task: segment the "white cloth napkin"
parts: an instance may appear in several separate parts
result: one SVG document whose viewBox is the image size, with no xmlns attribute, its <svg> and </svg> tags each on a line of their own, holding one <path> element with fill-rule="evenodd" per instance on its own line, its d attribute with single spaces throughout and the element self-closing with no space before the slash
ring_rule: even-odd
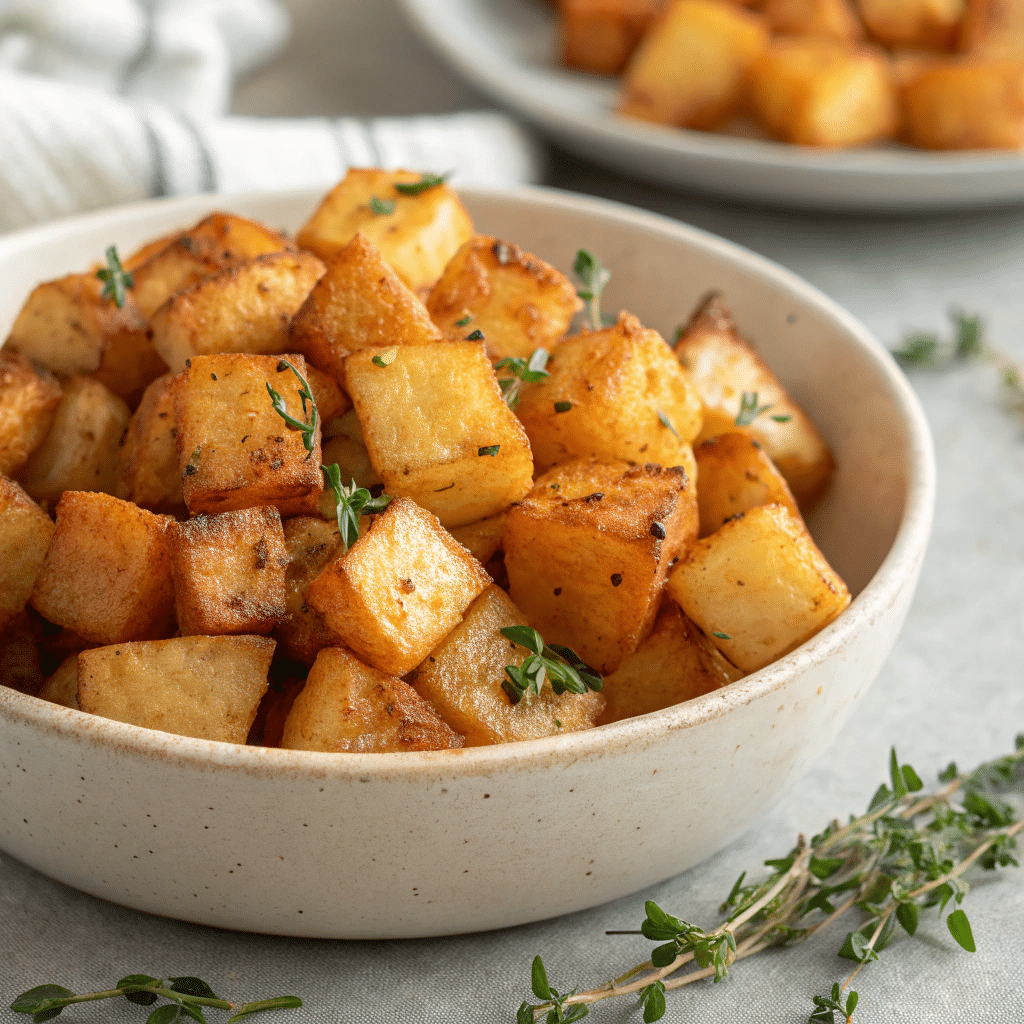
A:
<svg viewBox="0 0 1024 1024">
<path fill-rule="evenodd" d="M 276 0 L 0 0 L 0 231 L 95 208 L 152 197 L 210 191 L 225 193 L 331 185 L 351 166 L 379 166 L 454 173 L 454 181 L 504 183 L 535 180 L 541 167 L 538 148 L 520 128 L 504 116 L 486 112 L 415 118 L 265 119 L 226 116 L 234 80 L 275 54 L 288 36 L 289 20 Z"/>
</svg>

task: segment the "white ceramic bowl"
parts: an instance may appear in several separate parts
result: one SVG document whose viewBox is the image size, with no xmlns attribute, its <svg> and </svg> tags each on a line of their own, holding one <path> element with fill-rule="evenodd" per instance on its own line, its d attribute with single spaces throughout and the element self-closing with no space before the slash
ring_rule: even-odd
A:
<svg viewBox="0 0 1024 1024">
<path fill-rule="evenodd" d="M 839 619 L 797 651 L 735 684 L 671 709 L 590 731 L 509 745 L 430 753 L 334 755 L 248 747 L 184 738 L 85 715 L 0 687 L 0 848 L 51 877 L 129 907 L 221 927 L 301 936 L 363 938 L 439 935 L 514 925 L 590 907 L 673 875 L 716 852 L 771 806 L 825 749 L 876 676 L 902 625 L 926 546 L 933 502 L 934 472 L 930 434 L 917 401 L 891 358 L 860 324 L 817 290 L 763 258 L 677 222 L 614 204 L 535 188 L 502 193 L 468 188 L 462 193 L 479 229 L 509 238 L 567 270 L 578 246 L 594 250 L 614 272 L 605 309 L 627 308 L 668 335 L 709 287 L 724 289 L 738 321 L 832 444 L 839 466 L 832 489 L 809 523 L 820 545 L 857 597 Z M 307 217 L 319 196 L 307 193 L 231 199 L 204 197 L 150 203 L 106 211 L 0 238 L 0 329 L 11 320 L 35 282 L 89 265 L 113 242 L 125 249 L 195 220 L 218 205 L 293 229 Z"/>
</svg>

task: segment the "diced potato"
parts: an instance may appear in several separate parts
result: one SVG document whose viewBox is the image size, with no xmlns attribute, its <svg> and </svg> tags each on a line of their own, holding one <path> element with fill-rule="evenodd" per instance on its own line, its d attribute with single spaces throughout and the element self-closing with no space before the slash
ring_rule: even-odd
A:
<svg viewBox="0 0 1024 1024">
<path fill-rule="evenodd" d="M 0 475 L 0 630 L 5 629 L 25 608 L 40 570 L 54 530 L 53 522 L 19 485 Z"/>
<path fill-rule="evenodd" d="M 282 396 L 288 413 L 297 420 L 309 422 L 309 409 L 303 412 L 298 378 L 275 356 L 224 354 L 196 357 L 174 383 L 174 414 L 178 430 L 176 439 L 184 500 L 191 513 L 229 511 L 262 505 L 275 505 L 283 516 L 314 513 L 323 487 L 319 423 L 315 429 L 313 452 L 305 450 L 301 432 L 290 428 L 275 410 L 267 390 L 268 384 Z M 301 375 L 306 374 L 303 357 L 293 354 L 286 357 Z"/>
<path fill-rule="evenodd" d="M 784 477 L 801 507 L 806 509 L 822 494 L 832 474 L 834 463 L 827 445 L 807 416 L 790 398 L 781 384 L 748 342 L 739 335 L 724 300 L 718 293 L 712 293 L 701 301 L 677 344 L 676 353 L 698 391 L 705 410 L 705 422 L 700 441 L 734 427 L 744 396 L 756 394 L 759 406 L 771 406 L 770 410 L 756 417 L 747 429 L 762 446 Z"/>
<path fill-rule="evenodd" d="M 170 524 L 171 557 L 170 561 L 179 629 L 182 635 L 268 634 L 285 613 L 285 579 L 288 557 L 280 516 L 275 506 L 264 506 L 226 512 L 218 515 L 198 515 L 185 522 L 175 522 Z"/>
<path fill-rule="evenodd" d="M 36 695 L 41 699 L 73 709 L 79 710 L 77 695 L 78 681 L 78 655 L 74 654 L 67 657 L 53 674 L 46 679 Z"/>
<path fill-rule="evenodd" d="M 738 112 L 743 96 L 745 75 L 768 44 L 768 31 L 760 17 L 730 3 L 713 0 L 672 0 L 661 18 L 651 27 L 626 69 L 623 97 L 619 106 L 619 113 L 653 122 L 692 128 L 713 129 Z"/>
<path fill-rule="evenodd" d="M 0 632 L 0 684 L 29 695 L 37 694 L 44 680 L 41 664 L 39 644 L 43 634 L 42 621 L 37 613 L 30 608 L 26 608 Z"/>
<path fill-rule="evenodd" d="M 283 734 L 284 727 L 295 700 L 305 685 L 305 678 L 288 676 L 277 680 L 271 673 L 267 690 L 258 707 L 256 716 L 247 736 L 247 744 L 270 747 L 279 747 Z"/>
<path fill-rule="evenodd" d="M 958 48 L 973 57 L 1002 60 L 1020 60 L 1024 54 L 1024 2 L 1020 0 L 967 0 L 965 14 L 960 27 Z"/>
<path fill-rule="evenodd" d="M 412 676 L 413 684 L 455 732 L 465 735 L 466 747 L 518 741 L 591 728 L 605 705 L 602 695 L 596 692 L 555 694 L 546 681 L 539 695 L 513 704 L 502 687 L 506 665 L 520 666 L 529 653 L 499 633 L 502 628 L 528 624 L 525 616 L 499 587 L 491 585 L 472 603 L 463 620 L 427 657 Z"/>
<path fill-rule="evenodd" d="M 443 183 L 410 196 L 398 191 L 394 185 L 419 183 L 423 176 L 417 173 L 366 168 L 351 168 L 343 180 L 328 193 L 297 237 L 298 245 L 313 252 L 327 262 L 360 232 L 380 250 L 382 256 L 407 286 L 415 292 L 431 287 L 461 244 L 473 234 L 472 222 L 455 191 Z M 394 209 L 388 214 L 381 204 L 392 204 Z M 370 202 L 378 199 L 379 214 Z"/>
<path fill-rule="evenodd" d="M 173 400 L 173 375 L 165 374 L 148 387 L 128 426 L 119 458 L 116 495 L 151 511 L 180 514 L 186 511 L 182 494 L 182 483 L 178 462 Z"/>
<path fill-rule="evenodd" d="M 966 10 L 966 0 L 859 0 L 860 14 L 869 33 L 876 41 L 889 46 L 916 47 L 935 50 L 952 50 L 955 44 L 960 24 Z"/>
<path fill-rule="evenodd" d="M 562 55 L 565 65 L 579 70 L 600 74 L 617 74 L 623 69 L 663 5 L 663 0 L 560 0 L 559 7 Z"/>
<path fill-rule="evenodd" d="M 483 333 L 488 354 L 493 361 L 510 356 L 527 358 L 538 348 L 551 349 L 566 333 L 574 316 L 582 307 L 574 285 L 555 268 L 515 245 L 487 235 L 476 235 L 460 247 L 431 291 L 426 305 L 434 322 L 452 338 L 464 338 L 476 329 Z"/>
<path fill-rule="evenodd" d="M 175 293 L 223 269 L 239 266 L 261 255 L 294 249 L 294 245 L 281 235 L 253 221 L 223 213 L 213 213 L 188 230 L 171 238 L 167 245 L 158 249 L 140 262 L 132 261 L 133 286 L 132 294 L 144 317 L 148 318 Z"/>
<path fill-rule="evenodd" d="M 174 629 L 174 594 L 170 574 L 170 545 L 167 530 L 171 518 L 154 514 L 106 494 L 68 491 L 61 497 L 56 510 L 56 528 L 32 593 L 32 604 L 48 621 L 70 628 L 84 639 L 103 644 L 163 638 Z"/>
<path fill-rule="evenodd" d="M 341 388 L 333 377 L 307 362 L 305 375 L 316 403 L 323 430 L 325 425 L 339 419 L 352 408 L 351 400 Z"/>
<path fill-rule="evenodd" d="M 864 31 L 855 9 L 848 0 L 767 0 L 761 9 L 773 34 L 820 37 L 846 43 L 854 43 L 863 40 Z"/>
<path fill-rule="evenodd" d="M 501 514 L 458 527 L 452 527 L 449 531 L 456 540 L 471 552 L 476 559 L 484 565 L 500 547 L 505 528 L 506 514 Z"/>
<path fill-rule="evenodd" d="M 992 149 L 1018 150 L 1024 147 L 1024 61 L 970 60 L 935 64 L 923 70 L 904 86 L 901 92 L 907 141 L 916 146 L 937 150 Z"/>
<path fill-rule="evenodd" d="M 568 646 L 602 674 L 613 673 L 648 633 L 656 615 L 668 567 L 697 540 L 698 516 L 694 490 L 684 471 L 652 465 L 604 464 L 580 461 L 558 466 L 539 478 L 530 494 L 508 512 L 504 542 L 510 597 L 548 641 Z"/>
<path fill-rule="evenodd" d="M 463 746 L 463 737 L 455 733 L 414 689 L 402 680 L 382 673 L 362 663 L 342 648 L 326 648 L 320 652 L 311 670 L 305 687 L 296 700 L 286 722 L 281 742 L 282 748 L 331 752 L 376 753 L 449 749 Z"/>
<path fill-rule="evenodd" d="M 659 332 L 644 328 L 632 314 L 622 313 L 614 327 L 572 336 L 557 346 L 547 367 L 550 377 L 524 387 L 517 411 L 529 438 L 536 466 L 540 471 L 574 458 L 592 456 L 607 462 L 620 460 L 674 466 L 688 463 L 690 443 L 700 431 L 702 410 L 698 393 Z"/>
<path fill-rule="evenodd" d="M 413 669 L 458 622 L 471 602 L 491 581 L 481 565 L 442 528 L 435 517 L 408 498 L 395 498 L 344 556 L 329 562 L 307 589 L 307 602 L 323 615 L 325 621 L 362 660 L 388 675 L 401 676 Z"/>
<path fill-rule="evenodd" d="M 319 259 L 308 253 L 279 252 L 260 256 L 245 264 L 223 270 L 194 284 L 172 296 L 151 316 L 152 343 L 174 373 L 183 370 L 188 360 L 196 356 L 228 352 L 263 354 L 278 354 L 289 350 L 289 324 L 325 269 Z"/>
<path fill-rule="evenodd" d="M 285 546 L 289 559 L 285 577 L 285 611 L 274 630 L 280 651 L 290 658 L 311 667 L 322 648 L 342 646 L 341 638 L 326 626 L 321 614 L 307 602 L 307 588 L 330 561 L 340 553 L 341 540 L 337 530 L 337 522 L 310 517 L 294 517 L 283 524 Z"/>
<path fill-rule="evenodd" d="M 330 257 L 327 269 L 295 316 L 290 329 L 292 350 L 302 353 L 309 362 L 342 383 L 344 360 L 351 352 L 366 348 L 424 344 L 444 340 L 440 330 L 434 325 L 422 303 L 384 259 L 380 251 L 362 234 L 357 234 L 344 246 Z"/>
<path fill-rule="evenodd" d="M 749 95 L 753 112 L 776 138 L 795 144 L 832 148 L 848 148 L 893 137 L 900 123 L 892 64 L 887 54 L 868 46 L 853 47 L 827 39 L 807 37 L 777 38 L 750 68 Z"/>
<path fill-rule="evenodd" d="M 503 399 L 494 372 L 478 342 L 444 342 L 428 345 L 396 348 L 393 360 L 385 366 L 375 364 L 373 348 L 351 354 L 345 364 L 346 384 L 361 425 L 371 462 L 390 495 L 410 497 L 449 527 L 463 525 L 496 514 L 528 492 L 532 482 L 533 463 L 526 433 Z"/>
<path fill-rule="evenodd" d="M 41 446 L 32 454 L 20 475 L 21 484 L 32 497 L 54 504 L 66 490 L 114 492 L 116 488 L 120 445 L 131 417 L 128 406 L 99 382 L 86 377 L 73 377 L 67 382 L 51 426 Z"/>
<path fill-rule="evenodd" d="M 275 644 L 270 638 L 250 636 L 188 636 L 159 641 L 120 644 L 82 652 L 79 656 L 78 698 L 81 710 L 117 721 L 189 737 L 244 744 L 267 684 L 267 676 Z"/>
<path fill-rule="evenodd" d="M 702 442 L 695 450 L 699 483 L 697 499 L 700 516 L 700 536 L 705 537 L 714 532 L 735 515 L 765 504 L 783 504 L 797 520 L 802 521 L 797 504 L 786 482 L 759 443 L 744 430 L 733 430 Z"/>
<path fill-rule="evenodd" d="M 5 347 L 0 353 L 0 475 L 13 476 L 23 467 L 32 453 L 43 441 L 50 427 L 62 393 L 61 387 L 47 369 Z"/>
<path fill-rule="evenodd" d="M 851 594 L 817 548 L 802 522 L 794 518 L 783 505 L 768 505 L 753 509 L 732 519 L 712 535 L 696 543 L 669 576 L 667 591 L 730 662 L 746 672 L 755 672 L 803 644 L 832 621 L 848 606 Z"/>
<path fill-rule="evenodd" d="M 683 614 L 672 600 L 664 600 L 652 630 L 632 655 L 626 658 L 615 673 L 606 677 L 601 693 L 608 704 L 599 719 L 599 724 L 606 724 L 664 709 L 709 692 L 742 678 L 743 672 L 733 666 Z"/>
</svg>

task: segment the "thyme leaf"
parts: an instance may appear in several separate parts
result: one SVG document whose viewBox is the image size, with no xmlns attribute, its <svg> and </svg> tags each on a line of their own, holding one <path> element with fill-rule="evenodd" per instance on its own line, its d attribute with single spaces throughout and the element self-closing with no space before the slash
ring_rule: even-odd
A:
<svg viewBox="0 0 1024 1024">
<path fill-rule="evenodd" d="M 112 245 L 106 249 L 105 256 L 107 266 L 96 271 L 96 277 L 105 283 L 101 293 L 101 299 L 112 300 L 118 308 L 122 308 L 126 300 L 126 291 L 134 286 L 133 275 L 123 269 L 116 246 Z"/>
<path fill-rule="evenodd" d="M 584 249 L 579 249 L 574 260 L 574 273 L 583 286 L 576 293 L 586 304 L 592 331 L 599 331 L 605 324 L 600 310 L 601 295 L 611 276 L 611 272 L 605 268 L 594 254 Z"/>
<path fill-rule="evenodd" d="M 507 678 L 501 685 L 513 704 L 539 696 L 545 680 L 550 681 L 551 689 L 558 695 L 567 692 L 583 694 L 590 690 L 599 692 L 603 686 L 602 676 L 591 668 L 570 648 L 555 644 L 547 645 L 538 631 L 528 626 L 503 627 L 499 632 L 515 644 L 531 652 L 520 666 L 509 665 L 504 668 Z"/>
<path fill-rule="evenodd" d="M 395 183 L 394 187 L 396 191 L 404 195 L 417 196 L 423 192 L 446 183 L 451 174 L 449 172 L 441 175 L 426 173 L 422 174 L 419 181 L 413 182 Z"/>
<path fill-rule="evenodd" d="M 539 382 L 548 377 L 549 373 L 545 368 L 550 357 L 545 349 L 537 348 L 527 360 L 520 357 L 506 357 L 495 364 L 495 371 L 506 371 L 510 376 L 504 377 L 499 375 L 498 382 L 503 396 L 510 409 L 516 409 L 519 403 L 523 384 Z"/>
</svg>

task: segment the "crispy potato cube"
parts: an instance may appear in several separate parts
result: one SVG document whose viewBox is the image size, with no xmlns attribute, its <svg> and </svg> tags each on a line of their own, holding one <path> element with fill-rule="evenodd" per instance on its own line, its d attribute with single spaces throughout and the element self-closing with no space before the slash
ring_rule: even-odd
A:
<svg viewBox="0 0 1024 1024">
<path fill-rule="evenodd" d="M 261 699 L 267 687 L 267 676 L 275 644 L 270 638 L 251 636 L 188 636 L 159 641 L 120 644 L 82 652 L 79 656 L 78 700 L 82 711 L 114 720 L 184 736 L 244 744 Z"/>
<path fill-rule="evenodd" d="M 504 627 L 528 624 L 525 616 L 499 587 L 491 585 L 473 602 L 461 623 L 426 658 L 411 677 L 415 689 L 428 700 L 450 727 L 466 736 L 466 746 L 480 746 L 535 738 L 591 728 L 605 705 L 602 695 L 596 692 L 555 694 L 546 681 L 539 695 L 513 704 L 502 687 L 506 665 L 520 666 L 529 652 L 511 642 L 499 632 Z"/>
<path fill-rule="evenodd" d="M 863 39 L 864 31 L 855 9 L 847 0 L 766 0 L 761 10 L 773 34 L 795 36 L 810 36 L 830 39 L 844 43 L 856 43 Z"/>
<path fill-rule="evenodd" d="M 308 253 L 279 252 L 260 256 L 245 264 L 223 270 L 192 285 L 170 297 L 151 317 L 152 343 L 174 373 L 185 369 L 186 361 L 196 356 L 229 352 L 261 354 L 278 354 L 289 350 L 289 324 L 325 269 L 319 259 Z"/>
<path fill-rule="evenodd" d="M 64 491 L 101 491 L 112 494 L 116 490 L 120 445 L 131 417 L 128 406 L 99 382 L 86 377 L 73 377 L 67 383 L 45 439 L 28 460 L 20 475 L 21 484 L 33 498 L 54 503 Z"/>
<path fill-rule="evenodd" d="M 26 608 L 0 631 L 0 684 L 29 695 L 36 695 L 44 683 L 44 675 L 41 666 L 40 642 L 43 638 L 43 626 L 41 617 L 31 608 Z"/>
<path fill-rule="evenodd" d="M 663 0 L 560 0 L 559 6 L 561 46 L 564 64 L 582 71 L 600 74 L 618 74 L 624 67 L 663 6 Z"/>
<path fill-rule="evenodd" d="M 174 383 L 174 415 L 177 426 L 176 442 L 185 504 L 191 513 L 229 511 L 262 505 L 275 505 L 283 516 L 314 513 L 323 487 L 319 422 L 315 430 L 313 452 L 306 452 L 300 431 L 289 428 L 274 408 L 267 389 L 268 384 L 281 395 L 290 416 L 308 423 L 310 412 L 302 408 L 299 379 L 277 357 L 242 354 L 197 356 Z M 306 374 L 303 357 L 293 354 L 286 357 L 300 375 Z"/>
<path fill-rule="evenodd" d="M 483 332 L 489 357 L 496 361 L 510 356 L 527 358 L 539 347 L 550 349 L 565 335 L 575 314 L 583 307 L 574 285 L 555 268 L 515 245 L 487 235 L 476 235 L 460 247 L 431 291 L 426 305 L 434 322 L 452 338 L 463 338 L 475 329 Z"/>
<path fill-rule="evenodd" d="M 43 441 L 51 425 L 63 390 L 48 370 L 13 351 L 6 348 L 0 351 L 0 475 L 13 476 L 23 467 L 31 454 Z"/>
<path fill-rule="evenodd" d="M 632 655 L 626 658 L 615 673 L 606 677 L 601 693 L 608 704 L 599 719 L 599 724 L 606 724 L 664 709 L 709 692 L 742 678 L 744 673 L 731 664 L 685 616 L 673 601 L 664 599 L 651 632 Z"/>
<path fill-rule="evenodd" d="M 444 340 L 441 332 L 434 324 L 422 303 L 384 259 L 380 251 L 361 232 L 330 257 L 327 268 L 295 316 L 290 329 L 292 350 L 302 353 L 309 362 L 342 383 L 344 359 L 352 352 L 367 348 L 401 345 L 419 345 Z"/>
<path fill-rule="evenodd" d="M 288 557 L 280 516 L 275 506 L 264 506 L 226 512 L 216 515 L 199 515 L 185 522 L 173 522 L 169 528 L 171 556 L 170 561 L 179 629 L 182 635 L 265 634 L 270 632 L 285 613 L 285 579 Z"/>
<path fill-rule="evenodd" d="M 78 655 L 74 654 L 67 657 L 60 665 L 57 670 L 44 681 L 36 696 L 44 700 L 77 710 L 79 709 L 77 696 L 78 680 Z"/>
<path fill-rule="evenodd" d="M 744 430 L 732 430 L 703 442 L 695 449 L 698 477 L 697 499 L 700 518 L 700 537 L 712 534 L 735 515 L 766 504 L 783 504 L 797 520 L 802 521 L 798 506 L 784 478 L 759 443 Z"/>
<path fill-rule="evenodd" d="M 384 674 L 362 663 L 343 648 L 326 648 L 320 652 L 309 674 L 306 685 L 294 703 L 285 725 L 281 743 L 282 748 L 331 752 L 376 753 L 449 749 L 463 747 L 463 737 L 455 733 L 414 689 L 400 679 Z"/>
<path fill-rule="evenodd" d="M 540 471 L 575 458 L 592 456 L 607 462 L 620 460 L 669 466 L 686 464 L 689 444 L 700 431 L 702 409 L 698 394 L 660 333 L 644 328 L 634 316 L 622 312 L 616 325 L 598 332 L 585 332 L 568 338 L 556 347 L 547 367 L 549 378 L 524 387 L 517 412 L 529 438 L 536 466 Z"/>
<path fill-rule="evenodd" d="M 990 149 L 1018 150 L 1024 148 L 1024 64 L 1019 61 L 979 60 L 935 64 L 923 70 L 901 89 L 906 140 L 914 146 L 935 150 Z"/>
<path fill-rule="evenodd" d="M 0 475 L 0 630 L 5 629 L 25 608 L 40 570 L 54 531 L 54 524 L 46 514 L 18 484 Z"/>
<path fill-rule="evenodd" d="M 1020 60 L 1024 52 L 1024 3 L 1019 0 L 967 0 L 965 14 L 960 26 L 958 48 L 973 57 L 1006 60 Z"/>
<path fill-rule="evenodd" d="M 482 564 L 486 563 L 501 546 L 506 520 L 505 512 L 501 514 L 461 526 L 450 528 L 449 532 L 461 544 Z"/>
<path fill-rule="evenodd" d="M 32 604 L 48 621 L 71 628 L 84 639 L 103 644 L 165 637 L 174 626 L 174 594 L 170 576 L 170 543 L 167 533 L 170 517 L 156 515 L 107 494 L 69 491 L 62 496 L 56 508 L 56 528 L 32 593 Z"/>
<path fill-rule="evenodd" d="M 281 235 L 256 222 L 232 215 L 217 212 L 208 216 L 186 231 L 168 239 L 168 244 L 157 249 L 142 260 L 142 252 L 132 262 L 133 285 L 132 294 L 143 316 L 148 318 L 174 294 L 223 269 L 240 266 L 261 255 L 295 249 L 294 245 Z"/>
<path fill-rule="evenodd" d="M 332 376 L 307 362 L 305 375 L 316 403 L 322 427 L 339 419 L 352 408 L 351 400 Z"/>
<path fill-rule="evenodd" d="M 730 662 L 746 672 L 755 672 L 801 645 L 834 620 L 850 601 L 850 592 L 816 547 L 805 526 L 782 505 L 759 506 L 732 519 L 712 535 L 696 543 L 669 576 L 667 588 L 671 596 Z"/>
<path fill-rule="evenodd" d="M 307 602 L 322 614 L 327 625 L 364 661 L 388 675 L 401 676 L 415 667 L 458 622 L 469 604 L 491 581 L 481 565 L 442 528 L 435 517 L 408 498 L 395 498 L 344 556 L 329 562 L 307 589 Z"/>
<path fill-rule="evenodd" d="M 952 50 L 956 42 L 960 25 L 966 10 L 966 0 L 859 0 L 860 14 L 871 37 L 882 44 L 894 47 L 915 47 L 934 50 Z"/>
<path fill-rule="evenodd" d="M 801 507 L 808 508 L 825 490 L 834 468 L 833 458 L 824 440 L 804 412 L 792 401 L 779 381 L 748 342 L 740 336 L 722 296 L 714 292 L 702 299 L 675 348 L 680 361 L 687 369 L 705 408 L 705 424 L 700 441 L 734 427 L 744 396 L 756 393 L 759 406 L 771 405 L 770 412 L 757 416 L 747 429 L 762 446 L 785 479 Z"/>
<path fill-rule="evenodd" d="M 285 576 L 285 613 L 279 620 L 273 635 L 278 642 L 280 651 L 295 661 L 311 667 L 322 648 L 342 646 L 341 638 L 327 627 L 322 615 L 307 602 L 307 588 L 327 564 L 340 554 L 341 541 L 336 522 L 312 517 L 296 517 L 283 522 L 284 540 L 289 560 Z"/>
<path fill-rule="evenodd" d="M 898 128 L 899 118 L 893 70 L 889 56 L 868 46 L 854 47 L 822 38 L 776 38 L 750 69 L 749 96 L 753 111 L 771 134 L 785 142 L 831 148 L 849 148 L 892 137 Z"/>
<path fill-rule="evenodd" d="M 697 540 L 698 516 L 694 490 L 683 470 L 652 465 L 633 467 L 625 463 L 603 464 L 581 460 L 556 467 L 539 478 L 530 494 L 508 512 L 504 539 L 505 561 L 511 598 L 549 643 L 565 644 L 602 674 L 612 673 L 648 633 L 656 615 L 668 567 Z"/>
<path fill-rule="evenodd" d="M 390 495 L 411 497 L 448 527 L 463 525 L 496 514 L 527 493 L 532 483 L 533 464 L 526 432 L 504 401 L 493 370 L 478 342 L 445 342 L 428 345 L 396 348 L 393 360 L 385 366 L 375 364 L 373 348 L 351 354 L 345 364 L 347 387 L 361 424 L 369 457 Z"/>
<path fill-rule="evenodd" d="M 128 426 L 119 455 L 116 495 L 151 511 L 178 514 L 186 513 L 178 464 L 173 398 L 173 374 L 164 374 L 148 387 Z"/>
<path fill-rule="evenodd" d="M 405 284 L 415 293 L 431 287 L 461 244 L 473 234 L 472 222 L 455 191 L 443 183 L 411 196 L 395 189 L 396 184 L 413 184 L 421 181 L 422 175 L 404 170 L 388 171 L 369 168 L 351 168 L 343 180 L 329 192 L 297 236 L 298 245 L 313 252 L 327 262 L 360 232 L 375 246 Z M 370 205 L 373 198 L 395 205 L 391 213 L 377 213 Z"/>
<path fill-rule="evenodd" d="M 633 56 L 626 71 L 623 94 L 618 110 L 624 115 L 658 123 L 702 129 L 713 129 L 738 112 L 743 95 L 745 75 L 768 44 L 768 32 L 761 18 L 730 3 L 713 0 L 672 0 L 659 20 L 651 28 Z"/>
</svg>

